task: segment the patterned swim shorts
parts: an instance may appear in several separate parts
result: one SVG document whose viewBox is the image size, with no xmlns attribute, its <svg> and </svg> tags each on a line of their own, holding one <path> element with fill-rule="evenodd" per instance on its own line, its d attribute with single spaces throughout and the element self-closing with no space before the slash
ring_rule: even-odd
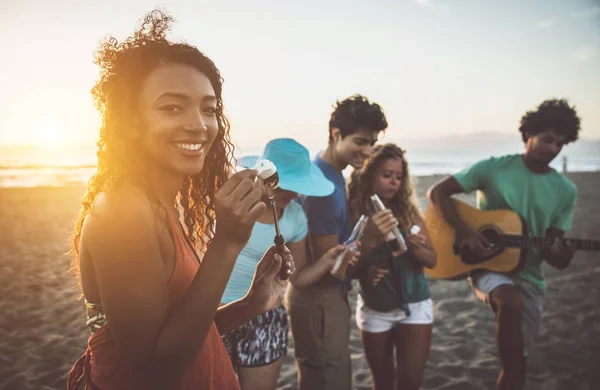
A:
<svg viewBox="0 0 600 390">
<path fill-rule="evenodd" d="M 243 325 L 222 336 L 223 341 L 234 366 L 247 367 L 269 365 L 287 354 L 289 340 L 288 339 L 288 324 L 287 313 L 284 307 L 280 306 L 260 315 Z"/>
</svg>

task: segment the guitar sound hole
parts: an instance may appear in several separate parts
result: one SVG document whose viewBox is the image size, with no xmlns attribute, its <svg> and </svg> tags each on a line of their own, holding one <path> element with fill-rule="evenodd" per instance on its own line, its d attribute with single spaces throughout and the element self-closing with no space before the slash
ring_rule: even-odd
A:
<svg viewBox="0 0 600 390">
<path fill-rule="evenodd" d="M 479 232 L 490 242 L 495 245 L 495 249 L 487 256 L 479 256 L 474 253 L 467 245 L 463 245 L 460 249 L 460 256 L 462 260 L 465 264 L 477 264 L 482 263 L 496 256 L 505 249 L 500 245 L 501 241 L 501 233 L 494 229 L 483 229 Z"/>
<path fill-rule="evenodd" d="M 497 231 L 493 229 L 485 229 L 480 232 L 488 241 L 489 241 L 493 244 L 498 245 L 500 244 L 500 233 Z"/>
</svg>

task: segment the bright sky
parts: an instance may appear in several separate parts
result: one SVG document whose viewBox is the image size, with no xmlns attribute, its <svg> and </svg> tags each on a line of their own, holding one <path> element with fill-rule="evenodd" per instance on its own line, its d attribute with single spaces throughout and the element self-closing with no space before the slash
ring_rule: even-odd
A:
<svg viewBox="0 0 600 390">
<path fill-rule="evenodd" d="M 485 0 L 318 0 L 257 0 L 170 1 L 166 9 L 177 19 L 172 36 L 196 45 L 215 61 L 225 79 L 224 97 L 237 145 L 260 146 L 272 138 L 289 134 L 308 146 L 326 143 L 329 114 L 335 100 L 358 92 L 383 105 L 390 123 L 388 134 L 394 138 L 469 133 L 483 130 L 515 132 L 522 114 L 548 97 L 567 97 L 576 105 L 583 120 L 583 138 L 600 138 L 600 0 Z M 110 32 L 120 40 L 132 33 L 140 18 L 153 7 L 152 2 L 136 0 L 78 1 L 3 0 L 0 15 L 0 144 L 27 144 L 94 143 L 100 121 L 89 92 L 99 73 L 91 56 L 99 41 Z"/>
</svg>

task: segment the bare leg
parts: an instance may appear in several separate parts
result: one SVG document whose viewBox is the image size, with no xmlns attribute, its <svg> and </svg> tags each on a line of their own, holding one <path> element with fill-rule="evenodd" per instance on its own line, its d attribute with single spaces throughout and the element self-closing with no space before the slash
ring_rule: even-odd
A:
<svg viewBox="0 0 600 390">
<path fill-rule="evenodd" d="M 521 292 L 515 287 L 511 285 L 501 285 L 493 290 L 490 294 L 491 301 L 495 309 L 497 320 L 495 336 L 500 359 L 503 368 L 498 379 L 497 385 L 499 390 L 521 390 L 524 386 L 526 367 L 526 361 L 524 355 L 524 343 L 522 329 L 523 302 Z"/>
<path fill-rule="evenodd" d="M 397 359 L 397 390 L 419 390 L 430 349 L 432 334 L 432 324 L 400 324 L 395 329 L 395 340 Z"/>
<path fill-rule="evenodd" d="M 270 364 L 262 366 L 252 367 L 238 367 L 238 377 L 241 390 L 252 390 L 256 389 L 267 390 L 275 390 L 280 371 L 284 357 L 283 357 Z"/>
<path fill-rule="evenodd" d="M 394 346 L 393 341 L 393 330 L 377 333 L 373 333 L 360 330 L 361 338 L 366 357 L 371 373 L 373 385 L 371 390 L 393 390 L 394 386 L 394 373 L 393 350 Z"/>
</svg>

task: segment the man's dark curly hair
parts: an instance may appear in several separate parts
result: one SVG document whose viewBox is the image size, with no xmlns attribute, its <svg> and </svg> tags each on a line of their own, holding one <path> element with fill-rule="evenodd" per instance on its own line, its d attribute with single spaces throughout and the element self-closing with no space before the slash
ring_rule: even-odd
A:
<svg viewBox="0 0 600 390">
<path fill-rule="evenodd" d="M 360 130 L 377 133 L 386 129 L 388 125 L 385 115 L 381 107 L 377 103 L 372 103 L 364 96 L 357 94 L 338 102 L 337 100 L 329 122 L 329 142 L 333 142 L 333 138 L 331 132 L 333 128 L 339 128 L 342 138 L 355 133 Z"/>
<path fill-rule="evenodd" d="M 521 132 L 523 141 L 526 142 L 531 137 L 548 130 L 552 130 L 561 135 L 565 136 L 567 144 L 578 139 L 580 128 L 580 120 L 574 106 L 570 106 L 567 100 L 563 99 L 550 99 L 544 101 L 533 111 L 529 111 L 521 118 L 519 130 Z"/>
<path fill-rule="evenodd" d="M 81 231 L 85 217 L 91 212 L 93 203 L 99 193 L 109 191 L 116 182 L 129 182 L 141 186 L 152 199 L 144 179 L 146 174 L 145 161 L 146 155 L 141 151 L 138 142 L 125 135 L 135 124 L 137 99 L 143 84 L 150 73 L 160 64 L 169 63 L 183 64 L 196 68 L 210 80 L 217 99 L 216 110 L 218 133 L 205 160 L 201 173 L 186 177 L 178 194 L 178 202 L 182 209 L 189 239 L 198 250 L 203 251 L 209 243 L 215 220 L 215 209 L 214 200 L 217 190 L 225 183 L 232 168 L 231 164 L 233 149 L 229 134 L 229 123 L 223 112 L 222 89 L 223 80 L 214 62 L 195 47 L 183 42 L 171 42 L 166 37 L 174 19 L 157 9 L 146 15 L 141 25 L 134 34 L 121 42 L 110 35 L 95 53 L 95 63 L 100 67 L 100 77 L 91 91 L 97 108 L 102 117 L 97 153 L 98 159 L 97 171 L 89 181 L 87 191 L 82 201 L 82 209 L 74 230 L 72 244 L 74 258 L 72 270 L 77 270 L 79 262 L 78 256 Z"/>
</svg>

